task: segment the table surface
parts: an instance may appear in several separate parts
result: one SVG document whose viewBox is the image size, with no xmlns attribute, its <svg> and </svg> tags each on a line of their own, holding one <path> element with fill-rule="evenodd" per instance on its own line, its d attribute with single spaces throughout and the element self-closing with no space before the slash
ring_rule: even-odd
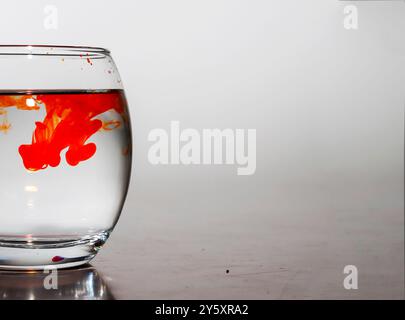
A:
<svg viewBox="0 0 405 320">
<path fill-rule="evenodd" d="M 44 273 L 0 272 L 0 296 L 4 299 L 177 299 L 343 299 L 400 299 L 404 298 L 403 214 L 400 210 L 404 200 L 397 196 L 397 207 L 393 198 L 379 203 L 380 207 L 366 208 L 347 196 L 345 206 L 349 205 L 351 209 L 346 211 L 336 205 L 327 204 L 329 211 L 325 210 L 321 200 L 311 201 L 319 196 L 319 192 L 313 195 L 300 191 L 301 202 L 292 188 L 287 194 L 289 201 L 284 201 L 281 193 L 271 201 L 272 205 L 265 207 L 262 201 L 253 202 L 245 207 L 229 198 L 203 203 L 183 201 L 175 196 L 176 192 L 166 192 L 166 197 L 162 194 L 159 201 L 152 201 L 147 190 L 143 191 L 131 188 L 125 208 L 118 225 L 107 243 L 90 265 L 77 269 L 59 270 L 58 290 L 45 290 L 43 286 Z M 358 268 L 359 286 L 358 290 L 346 290 L 343 286 L 343 267 L 350 264 Z"/>
</svg>

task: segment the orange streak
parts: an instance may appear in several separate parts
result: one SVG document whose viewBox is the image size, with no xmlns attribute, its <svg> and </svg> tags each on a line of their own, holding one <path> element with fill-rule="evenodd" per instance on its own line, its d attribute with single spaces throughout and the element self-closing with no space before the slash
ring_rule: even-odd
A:
<svg viewBox="0 0 405 320">
<path fill-rule="evenodd" d="M 40 108 L 37 104 L 37 102 L 35 98 L 31 95 L 24 95 L 20 96 L 10 95 L 3 95 L 1 96 L 0 97 L 0 108 L 15 107 L 18 109 L 23 110 L 39 110 Z M 35 105 L 33 106 L 29 106 L 28 103 L 32 101 L 30 100 L 34 101 Z M 5 111 L 4 108 L 3 111 Z"/>
<path fill-rule="evenodd" d="M 121 123 L 120 121 L 116 120 L 111 120 L 103 123 L 102 129 L 106 131 L 110 131 L 119 127 L 120 127 Z"/>
</svg>

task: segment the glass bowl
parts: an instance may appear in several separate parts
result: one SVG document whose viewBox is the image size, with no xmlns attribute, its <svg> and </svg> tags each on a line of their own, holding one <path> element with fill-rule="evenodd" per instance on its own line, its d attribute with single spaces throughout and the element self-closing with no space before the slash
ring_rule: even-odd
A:
<svg viewBox="0 0 405 320">
<path fill-rule="evenodd" d="M 122 83 L 117 69 L 109 51 L 103 48 L 85 47 L 28 45 L 20 46 L 2 45 L 0 49 L 0 157 L 0 269 L 41 269 L 49 267 L 64 268 L 84 264 L 91 260 L 107 240 L 120 215 L 128 189 L 132 154 L 130 119 Z"/>
</svg>

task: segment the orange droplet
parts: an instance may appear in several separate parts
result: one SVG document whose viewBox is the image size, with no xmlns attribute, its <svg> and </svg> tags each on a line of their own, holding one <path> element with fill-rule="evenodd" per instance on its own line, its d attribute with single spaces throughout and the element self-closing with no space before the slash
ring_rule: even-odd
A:
<svg viewBox="0 0 405 320">
<path fill-rule="evenodd" d="M 11 124 L 9 122 L 5 121 L 4 122 L 0 124 L 0 131 L 4 133 L 6 133 L 10 130 L 11 126 Z"/>
</svg>

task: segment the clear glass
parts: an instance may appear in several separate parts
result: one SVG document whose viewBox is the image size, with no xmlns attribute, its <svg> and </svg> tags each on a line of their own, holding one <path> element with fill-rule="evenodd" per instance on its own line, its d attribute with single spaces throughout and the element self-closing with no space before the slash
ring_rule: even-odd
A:
<svg viewBox="0 0 405 320">
<path fill-rule="evenodd" d="M 0 254 L 0 268 L 11 269 L 42 269 L 48 267 L 66 268 L 86 263 L 92 259 L 108 238 L 118 219 L 128 190 L 132 153 L 130 120 L 125 96 L 120 76 L 109 51 L 103 48 L 29 45 L 31 46 L 0 46 Z"/>
</svg>

